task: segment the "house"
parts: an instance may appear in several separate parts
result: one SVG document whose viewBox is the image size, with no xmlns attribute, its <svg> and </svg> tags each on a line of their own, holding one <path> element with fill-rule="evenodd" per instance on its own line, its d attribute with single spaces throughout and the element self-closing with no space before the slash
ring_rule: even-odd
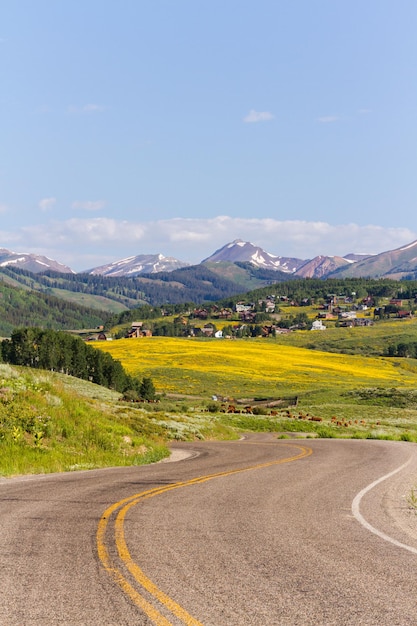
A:
<svg viewBox="0 0 417 626">
<path fill-rule="evenodd" d="M 374 306 L 374 299 L 369 295 L 362 299 L 362 303 L 370 307 Z"/>
<path fill-rule="evenodd" d="M 322 312 L 324 313 L 319 313 L 317 317 L 319 318 L 317 319 L 334 319 L 335 316 L 330 312 Z"/>
<path fill-rule="evenodd" d="M 251 312 L 254 308 L 254 303 L 246 304 L 242 302 L 238 302 L 237 304 L 236 302 L 235 308 L 236 312 L 241 313 Z"/>
<path fill-rule="evenodd" d="M 256 313 L 248 311 L 244 311 L 239 313 L 239 318 L 243 321 L 250 323 L 254 323 L 256 319 Z"/>
<path fill-rule="evenodd" d="M 89 335 L 86 339 L 86 341 L 107 341 L 108 339 L 105 333 L 103 332 L 98 332 L 98 333 L 91 335 Z"/>
<path fill-rule="evenodd" d="M 148 337 L 152 336 L 152 331 L 147 329 L 143 329 L 143 322 L 132 322 L 130 330 L 128 330 L 126 337 L 131 338 Z"/>
<path fill-rule="evenodd" d="M 410 318 L 414 317 L 413 316 L 411 311 L 407 310 L 399 310 L 397 314 L 397 317 L 401 319 Z"/>
<path fill-rule="evenodd" d="M 369 326 L 374 325 L 374 323 L 371 319 L 367 318 L 358 318 L 353 320 L 355 328 L 356 327 L 365 327 Z"/>
<path fill-rule="evenodd" d="M 312 331 L 316 330 L 323 331 L 321 330 L 326 330 L 326 326 L 323 325 L 322 321 L 318 319 L 313 321 L 311 329 Z"/>
<path fill-rule="evenodd" d="M 193 314 L 194 317 L 200 319 L 207 319 L 208 315 L 208 311 L 206 309 L 202 308 L 197 308 L 199 309 L 194 309 Z"/>
<path fill-rule="evenodd" d="M 343 311 L 338 314 L 339 319 L 356 319 L 357 315 L 355 311 Z"/>
<path fill-rule="evenodd" d="M 259 307 L 265 307 L 264 309 L 266 313 L 273 313 L 275 310 L 275 299 L 272 299 L 270 296 L 265 299 L 259 299 L 258 302 Z"/>
<path fill-rule="evenodd" d="M 339 323 L 339 327 L 347 328 L 358 327 L 365 327 L 373 325 L 374 323 L 371 319 L 367 318 L 356 318 L 352 319 L 346 319 L 342 321 Z"/>
</svg>

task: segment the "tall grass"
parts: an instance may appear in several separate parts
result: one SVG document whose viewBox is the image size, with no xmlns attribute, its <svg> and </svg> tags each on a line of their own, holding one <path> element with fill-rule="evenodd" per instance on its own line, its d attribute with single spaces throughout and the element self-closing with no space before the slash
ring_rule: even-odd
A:
<svg viewBox="0 0 417 626">
<path fill-rule="evenodd" d="M 159 460 L 168 454 L 165 432 L 159 426 L 142 428 L 142 422 L 147 421 L 144 417 L 133 419 L 129 411 L 119 411 L 117 400 L 109 401 L 109 395 L 103 387 L 103 397 L 100 397 L 101 387 L 84 382 L 83 389 L 88 390 L 83 396 L 79 392 L 82 381 L 49 373 L 21 368 L 12 368 L 2 365 L 0 369 L 0 475 L 6 476 L 25 473 L 43 473 L 85 468 L 139 464 Z M 75 381 L 74 388 L 71 388 L 71 381 Z"/>
</svg>

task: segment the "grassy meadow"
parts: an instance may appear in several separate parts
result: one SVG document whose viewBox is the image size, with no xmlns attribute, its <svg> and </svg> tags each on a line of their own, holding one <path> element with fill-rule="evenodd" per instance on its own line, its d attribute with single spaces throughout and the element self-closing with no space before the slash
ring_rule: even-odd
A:
<svg viewBox="0 0 417 626">
<path fill-rule="evenodd" d="M 368 356 L 375 356 L 382 355 L 390 344 L 396 344 L 400 342 L 408 342 L 417 341 L 417 317 L 407 320 L 393 319 L 375 323 L 373 326 L 348 328 L 338 327 L 333 321 L 323 320 L 327 331 L 301 331 L 279 336 L 276 340 L 285 345 L 289 345 L 319 350 L 349 354 L 362 354 Z"/>
<path fill-rule="evenodd" d="M 330 393 L 350 390 L 359 387 L 397 387 L 414 388 L 417 382 L 417 362 L 401 359 L 368 357 L 327 352 L 288 345 L 282 342 L 260 338 L 254 339 L 224 340 L 158 337 L 136 339 L 124 339 L 96 344 L 97 348 L 110 353 L 114 358 L 119 360 L 129 373 L 140 376 L 151 376 L 160 393 L 177 393 L 209 397 L 213 394 L 236 397 L 295 395 L 303 396 L 313 393 Z"/>
<path fill-rule="evenodd" d="M 173 440 L 233 439 L 248 430 L 277 432 L 277 436 L 378 438 L 417 442 L 417 360 L 368 355 L 382 352 L 387 344 L 416 336 L 417 324 L 413 322 L 385 322 L 369 328 L 344 329 L 333 327 L 324 332 L 301 331 L 270 338 L 228 340 L 160 337 L 93 342 L 94 348 L 108 352 L 121 363 L 130 374 L 151 377 L 159 398 L 158 403 L 131 403 L 123 401 L 117 392 L 62 374 L 0 364 L 0 476 L 77 470 L 111 466 L 136 465 L 157 461 L 169 454 L 168 443 Z M 237 412 L 226 412 L 233 403 Z"/>
<path fill-rule="evenodd" d="M 159 394 L 166 399 L 181 395 L 185 417 L 198 410 L 195 405 L 209 404 L 212 396 L 228 398 L 228 402 L 259 404 L 256 415 L 242 413 L 230 415 L 221 412 L 228 404 L 211 403 L 210 408 L 221 422 L 238 429 L 259 430 L 276 430 L 285 433 L 301 432 L 311 436 L 389 438 L 417 441 L 417 361 L 327 352 L 288 345 L 286 338 L 304 336 L 308 341 L 319 340 L 327 333 L 293 333 L 277 340 L 261 339 L 219 340 L 160 338 L 127 339 L 97 344 L 96 348 L 110 352 L 131 374 L 151 376 Z M 272 417 L 265 408 L 271 401 L 295 396 L 299 399 L 296 407 Z M 336 334 L 350 330 L 334 328 Z"/>
</svg>

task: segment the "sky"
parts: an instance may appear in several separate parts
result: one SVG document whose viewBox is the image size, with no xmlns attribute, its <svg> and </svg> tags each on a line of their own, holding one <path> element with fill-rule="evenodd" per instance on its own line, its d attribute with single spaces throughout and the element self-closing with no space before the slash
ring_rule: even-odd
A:
<svg viewBox="0 0 417 626">
<path fill-rule="evenodd" d="M 17 0 L 0 6 L 0 248 L 45 255 L 81 271 L 131 256 L 158 253 L 196 264 L 236 238 L 251 242 L 274 255 L 308 259 L 320 254 L 379 253 L 417 240 L 417 2 L 413 0 L 291 0 L 209 0 Z"/>
</svg>

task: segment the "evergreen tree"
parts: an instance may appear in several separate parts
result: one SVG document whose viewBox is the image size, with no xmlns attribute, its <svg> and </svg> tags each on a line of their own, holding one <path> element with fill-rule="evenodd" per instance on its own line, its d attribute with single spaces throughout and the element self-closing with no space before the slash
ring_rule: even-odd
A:
<svg viewBox="0 0 417 626">
<path fill-rule="evenodd" d="M 148 400 L 153 400 L 155 399 L 156 391 L 153 383 L 151 378 L 149 377 L 144 377 L 140 386 L 140 395 L 143 399 Z"/>
</svg>

